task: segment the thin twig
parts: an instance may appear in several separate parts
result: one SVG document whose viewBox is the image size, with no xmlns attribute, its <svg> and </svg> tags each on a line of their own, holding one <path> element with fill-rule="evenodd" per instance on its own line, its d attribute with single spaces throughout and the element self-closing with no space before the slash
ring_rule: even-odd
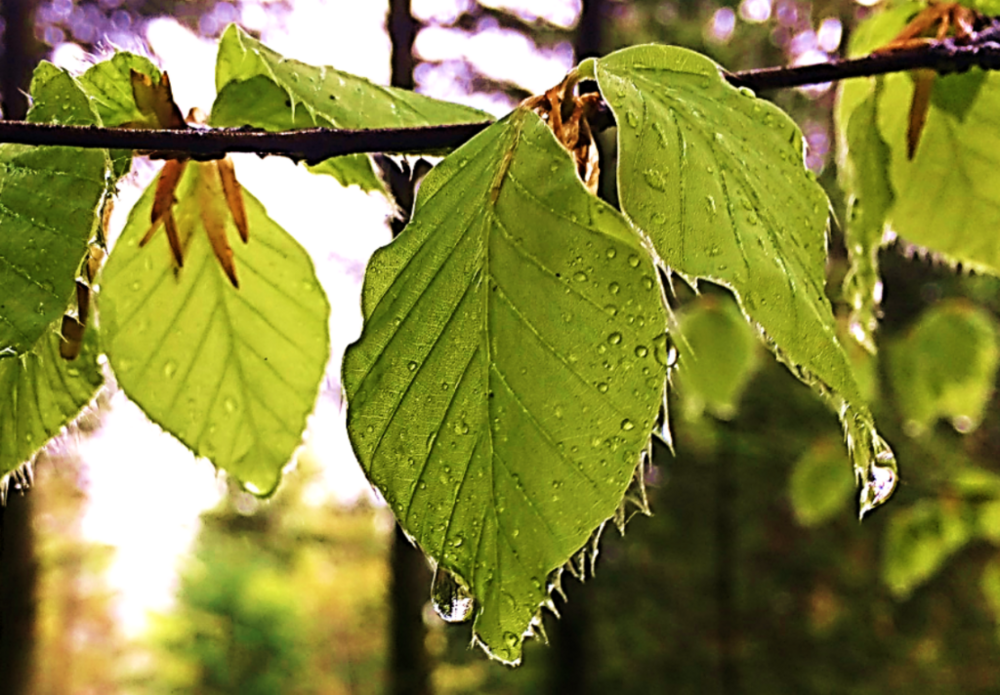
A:
<svg viewBox="0 0 1000 695">
<path fill-rule="evenodd" d="M 188 157 L 201 160 L 216 159 L 230 152 L 251 152 L 261 156 L 274 155 L 312 163 L 347 154 L 387 152 L 400 153 L 433 153 L 458 147 L 488 126 L 490 122 L 410 128 L 354 130 L 320 128 L 281 132 L 264 132 L 250 128 L 220 129 L 145 130 L 0 121 L 0 143 L 66 146 L 133 150 L 164 158 Z M 765 91 L 924 68 L 943 73 L 961 72 L 976 67 L 988 70 L 1000 70 L 1000 28 L 992 27 L 968 40 L 948 39 L 910 50 L 878 53 L 860 58 L 806 66 L 769 68 L 726 74 L 726 79 L 735 86 Z M 605 126 L 613 124 L 609 112 L 603 120 Z"/>
</svg>

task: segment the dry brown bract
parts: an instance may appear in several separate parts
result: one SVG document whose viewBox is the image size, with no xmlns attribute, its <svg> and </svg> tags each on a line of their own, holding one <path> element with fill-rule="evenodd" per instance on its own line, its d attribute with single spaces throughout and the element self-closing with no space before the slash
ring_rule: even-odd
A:
<svg viewBox="0 0 1000 695">
<path fill-rule="evenodd" d="M 230 214 L 243 242 L 247 244 L 249 237 L 248 222 L 241 188 L 236 178 L 232 160 L 228 156 L 209 162 L 197 162 L 193 165 L 202 168 L 200 181 L 201 185 L 197 193 L 201 219 L 215 255 L 233 287 L 239 287 L 232 250 L 226 235 L 226 221 L 224 213 L 220 214 L 217 199 L 224 198 Z M 177 188 L 189 163 L 189 159 L 167 159 L 158 179 L 151 214 L 151 226 L 140 242 L 140 247 L 146 245 L 162 225 L 165 229 L 172 256 L 178 269 L 183 268 L 185 244 L 173 213 Z M 173 99 L 167 74 L 163 73 L 160 82 L 156 83 L 148 76 L 133 70 L 131 74 L 133 94 L 136 105 L 145 118 L 144 125 L 131 124 L 140 127 L 156 127 L 172 129 L 189 128 L 188 123 L 202 123 L 204 119 L 200 111 L 193 109 L 185 123 Z"/>
<path fill-rule="evenodd" d="M 599 158 L 587 117 L 593 115 L 601 99 L 597 93 L 578 96 L 572 93 L 576 83 L 576 76 L 571 72 L 563 82 L 546 91 L 543 95 L 531 97 L 524 102 L 523 106 L 536 112 L 550 127 L 559 141 L 572 155 L 576 164 L 578 176 L 590 192 L 596 196 L 599 176 Z"/>
</svg>

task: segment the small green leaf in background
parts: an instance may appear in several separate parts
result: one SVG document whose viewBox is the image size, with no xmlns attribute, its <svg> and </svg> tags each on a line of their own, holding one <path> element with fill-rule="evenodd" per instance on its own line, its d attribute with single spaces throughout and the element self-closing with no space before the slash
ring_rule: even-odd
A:
<svg viewBox="0 0 1000 695">
<path fill-rule="evenodd" d="M 98 360 L 97 334 L 93 326 L 86 331 L 80 355 L 73 362 L 62 359 L 59 353 L 60 338 L 56 322 L 41 338 L 33 351 L 17 357 L 0 359 L 0 478 L 9 474 L 31 457 L 66 425 L 76 418 L 80 412 L 95 396 L 103 381 Z"/>
<path fill-rule="evenodd" d="M 729 419 L 735 416 L 739 400 L 745 387 L 756 368 L 758 343 L 752 329 L 743 318 L 734 302 L 725 296 L 705 296 L 685 307 L 679 315 L 679 333 L 682 338 L 675 340 L 679 353 L 678 370 L 674 376 L 677 392 L 683 400 L 687 417 L 699 417 L 705 409 L 716 418 Z"/>
<path fill-rule="evenodd" d="M 301 439 L 308 414 L 312 411 L 329 354 L 328 304 L 308 255 L 291 236 L 268 217 L 261 203 L 243 190 L 250 232 L 249 243 L 240 243 L 212 165 L 191 162 L 177 188 L 174 214 L 185 251 L 184 267 L 176 272 L 163 229 L 142 249 L 137 244 L 148 230 L 155 183 L 148 188 L 135 208 L 101 275 L 99 305 L 105 348 L 122 390 L 153 420 L 199 455 L 207 458 L 258 494 L 271 493 Z M 241 286 L 235 290 L 214 256 L 203 223 L 204 215 L 224 220 Z"/>
<path fill-rule="evenodd" d="M 396 128 L 489 121 L 493 118 L 487 113 L 468 107 L 437 100 L 406 90 L 382 86 L 360 77 L 325 66 L 313 66 L 285 58 L 250 36 L 237 26 L 231 25 L 221 38 L 216 69 L 216 87 L 219 93 L 213 108 L 210 124 L 220 127 L 248 125 L 272 131 L 319 127 L 354 129 Z M 368 155 L 351 155 L 345 158 L 336 158 L 312 170 L 332 175 L 345 185 L 358 184 L 365 190 L 384 190 Z"/>
<path fill-rule="evenodd" d="M 794 464 L 790 480 L 789 496 L 797 521 L 804 526 L 817 526 L 840 514 L 848 505 L 853 495 L 854 480 L 846 464 L 842 441 L 833 437 L 819 437 Z"/>
<path fill-rule="evenodd" d="M 108 162 L 106 151 L 63 147 L 37 147 L 5 144 L 0 147 L 0 224 L 4 230 L 0 238 L 0 356 L 24 353 L 32 349 L 50 327 L 65 311 L 75 290 L 75 276 L 98 224 L 98 211 L 105 194 L 105 174 Z M 33 105 L 27 120 L 46 123 L 99 124 L 98 119 L 76 81 L 64 71 L 44 62 L 37 68 L 32 84 Z"/>
<path fill-rule="evenodd" d="M 837 337 L 834 316 L 824 291 L 829 200 L 804 165 L 804 139 L 792 119 L 771 103 L 728 85 L 714 61 L 685 49 L 661 46 L 637 46 L 584 62 L 579 69 L 582 77 L 594 76 L 617 121 L 619 150 L 618 175 L 622 211 L 649 237 L 664 265 L 691 281 L 702 278 L 731 288 L 748 320 L 759 326 L 768 344 L 796 376 L 825 396 L 841 417 L 857 479 L 862 484 L 861 514 L 885 501 L 894 489 L 897 475 L 894 455 L 875 429 L 872 417 L 854 378 L 852 367 Z"/>
<path fill-rule="evenodd" d="M 972 529 L 963 516 L 964 507 L 952 500 L 924 499 L 904 509 L 897 509 L 889 519 L 887 532 L 884 538 L 882 570 L 883 579 L 893 594 L 900 598 L 905 598 L 937 572 L 947 558 L 962 547 L 970 538 Z"/>
<path fill-rule="evenodd" d="M 993 614 L 993 618 L 997 626 L 997 639 L 1000 640 L 1000 559 L 994 558 L 985 565 L 981 576 L 980 587 L 988 607 Z"/>
<path fill-rule="evenodd" d="M 581 549 L 621 503 L 657 419 L 666 383 L 666 318 L 656 272 L 639 239 L 618 212 L 586 191 L 568 154 L 536 114 L 519 109 L 448 156 L 423 181 L 410 225 L 388 246 L 375 253 L 367 269 L 363 293 L 364 331 L 345 354 L 343 374 L 351 442 L 367 476 L 382 492 L 403 528 L 435 562 L 448 585 L 433 592 L 444 599 L 441 613 L 453 620 L 473 610 L 475 639 L 494 657 L 511 664 L 520 660 L 523 639 L 551 591 L 550 577 Z"/>
<path fill-rule="evenodd" d="M 898 408 L 903 415 L 907 432 L 914 436 L 922 434 L 939 418 L 948 418 L 958 431 L 966 433 L 977 428 L 994 389 L 1000 351 L 997 342 L 997 323 L 990 313 L 966 301 L 957 300 L 942 302 L 926 310 L 905 337 L 891 346 L 889 357 L 889 370 Z"/>
</svg>

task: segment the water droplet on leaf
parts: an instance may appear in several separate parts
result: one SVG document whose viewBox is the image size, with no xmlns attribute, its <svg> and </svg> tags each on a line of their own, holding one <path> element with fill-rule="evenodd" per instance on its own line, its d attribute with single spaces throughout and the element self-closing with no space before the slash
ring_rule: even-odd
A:
<svg viewBox="0 0 1000 695">
<path fill-rule="evenodd" d="M 449 571 L 440 566 L 435 571 L 431 589 L 432 604 L 437 614 L 445 621 L 451 623 L 463 622 L 469 619 L 474 607 L 474 599 L 468 589 Z"/>
</svg>

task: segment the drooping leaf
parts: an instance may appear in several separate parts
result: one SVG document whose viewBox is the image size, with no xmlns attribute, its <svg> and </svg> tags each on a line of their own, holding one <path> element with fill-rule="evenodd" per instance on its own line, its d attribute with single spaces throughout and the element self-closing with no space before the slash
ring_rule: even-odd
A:
<svg viewBox="0 0 1000 695">
<path fill-rule="evenodd" d="M 875 353 L 874 333 L 877 327 L 878 308 L 881 297 L 878 254 L 881 247 L 886 216 L 893 202 L 893 194 L 889 181 L 889 151 L 878 130 L 876 108 L 882 89 L 882 79 L 875 79 L 872 90 L 860 105 L 851 110 L 847 126 L 838 125 L 842 140 L 840 165 L 838 171 L 841 185 L 848 195 L 849 214 L 845 231 L 845 242 L 848 249 L 850 268 L 844 282 L 844 293 L 852 308 L 850 323 L 851 335 L 870 352 Z"/>
<path fill-rule="evenodd" d="M 718 418 L 729 419 L 735 415 L 739 399 L 757 364 L 757 341 L 752 331 L 733 302 L 717 296 L 705 296 L 695 304 L 687 306 L 679 316 L 679 332 L 684 338 L 675 341 L 679 354 L 678 370 L 675 376 L 677 391 L 683 399 L 688 415 L 697 417 L 705 410 Z"/>
<path fill-rule="evenodd" d="M 216 71 L 216 87 L 219 92 L 210 122 L 214 126 L 237 126 L 248 125 L 269 130 L 285 130 L 310 127 L 329 127 L 359 129 L 392 128 L 489 121 L 492 116 L 476 109 L 433 99 L 411 91 L 378 85 L 360 77 L 325 66 L 318 67 L 287 59 L 250 36 L 232 24 L 221 38 Z M 372 169 L 370 158 L 365 155 L 354 155 L 347 161 L 337 161 L 319 169 L 319 173 L 330 173 L 343 182 L 356 183 L 366 190 L 383 190 L 382 183 Z"/>
<path fill-rule="evenodd" d="M 345 354 L 343 381 L 348 402 L 348 429 L 357 457 L 406 530 L 458 586 L 434 594 L 457 598 L 441 610 L 455 619 L 467 612 L 459 599 L 467 595 L 476 600 L 474 636 L 495 657 L 509 663 L 519 661 L 523 637 L 549 593 L 550 576 L 578 551 L 619 506 L 655 422 L 665 386 L 666 319 L 654 268 L 638 238 L 614 209 L 586 192 L 569 155 L 534 113 L 520 109 L 474 138 L 438 165 L 422 182 L 412 222 L 393 243 L 375 253 L 368 267 L 363 294 L 364 332 Z"/>
<path fill-rule="evenodd" d="M 883 546 L 882 576 L 889 589 L 899 597 L 905 598 L 915 589 L 933 576 L 949 556 L 961 548 L 970 538 L 971 525 L 963 516 L 963 508 L 952 500 L 925 499 L 901 510 L 896 510 L 890 519 Z"/>
<path fill-rule="evenodd" d="M 0 148 L 0 223 L 4 231 L 0 238 L 0 356 L 29 351 L 65 310 L 75 290 L 75 277 L 98 222 L 98 210 L 105 193 L 104 176 L 108 161 L 106 151 L 58 147 L 36 147 L 4 144 Z M 34 104 L 27 118 L 32 121 L 83 124 L 98 124 L 88 100 L 72 77 L 49 63 L 42 63 L 37 70 L 32 89 Z"/>
<path fill-rule="evenodd" d="M 10 473 L 27 460 L 79 414 L 82 409 L 94 398 L 103 380 L 98 360 L 97 332 L 92 328 L 86 332 L 80 354 L 72 361 L 63 360 L 59 355 L 60 340 L 57 323 L 44 333 L 33 350 L 17 357 L 0 359 L 0 460 L 0 478 Z"/>
<path fill-rule="evenodd" d="M 240 243 L 212 163 L 189 163 L 178 187 L 173 214 L 184 251 L 184 268 L 176 270 L 165 233 L 155 235 L 144 248 L 138 244 L 148 230 L 155 185 L 148 188 L 133 212 L 102 273 L 99 305 L 105 348 L 121 387 L 152 419 L 198 454 L 207 458 L 255 492 L 266 494 L 275 488 L 283 468 L 300 442 L 307 415 L 312 411 L 329 353 L 328 304 L 307 253 L 267 215 L 261 203 L 243 190 L 251 236 L 249 244 Z M 241 287 L 234 288 L 214 255 L 205 224 L 220 225 L 231 240 Z"/>
<path fill-rule="evenodd" d="M 922 433 L 939 418 L 948 418 L 960 432 L 969 432 L 977 427 L 993 392 L 1000 355 L 996 321 L 989 313 L 965 301 L 941 302 L 925 311 L 916 324 L 891 350 L 889 365 L 897 406 L 905 419 L 908 431 L 915 435 Z"/>
<path fill-rule="evenodd" d="M 798 377 L 829 398 L 843 421 L 861 492 L 861 513 L 887 499 L 895 486 L 895 458 L 875 429 L 872 417 L 858 389 L 847 357 L 837 338 L 831 306 L 824 292 L 829 203 L 822 189 L 804 167 L 802 134 L 791 119 L 774 105 L 728 85 L 713 61 L 681 48 L 638 45 L 580 65 L 581 75 L 594 76 L 618 123 L 619 159 L 619 195 L 624 213 L 648 236 L 665 266 L 691 280 L 702 278 L 731 288 L 747 318 L 760 327 L 770 346 Z"/>
<path fill-rule="evenodd" d="M 842 443 L 829 437 L 820 437 L 810 447 L 794 464 L 790 481 L 789 495 L 793 510 L 799 523 L 805 526 L 816 526 L 836 516 L 849 504 L 854 488 L 854 482 L 845 465 Z"/>
</svg>

